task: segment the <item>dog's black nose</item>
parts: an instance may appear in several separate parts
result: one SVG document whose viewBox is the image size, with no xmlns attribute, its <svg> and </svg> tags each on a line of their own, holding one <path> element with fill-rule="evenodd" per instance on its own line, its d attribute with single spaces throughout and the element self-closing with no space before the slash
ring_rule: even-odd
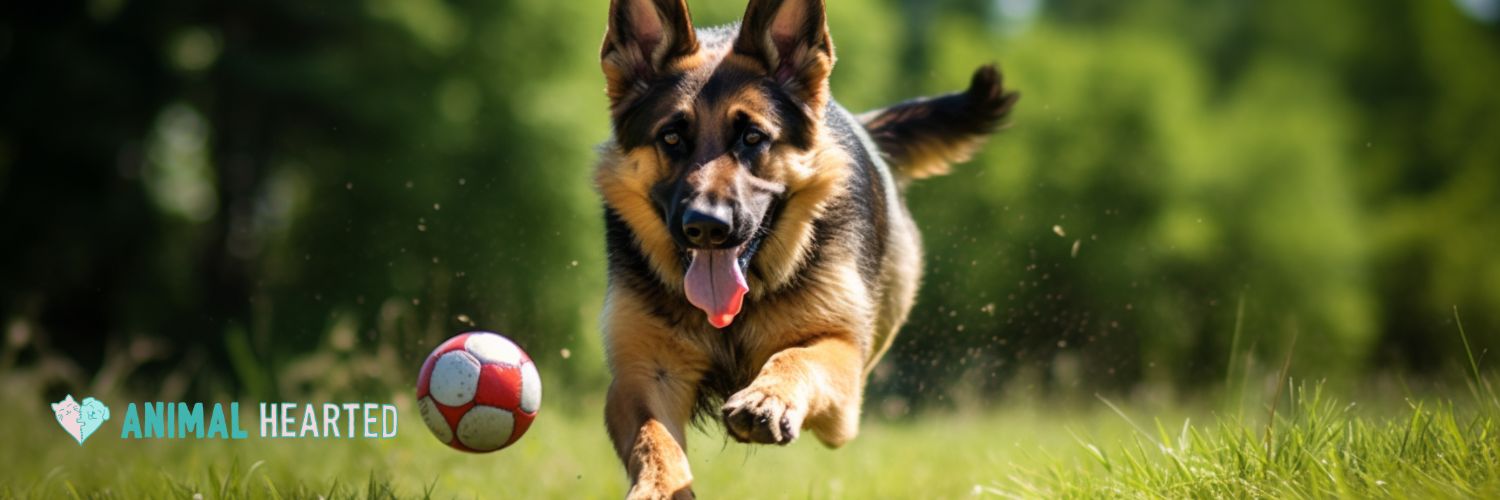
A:
<svg viewBox="0 0 1500 500">
<path fill-rule="evenodd" d="M 689 210 L 684 214 L 683 223 L 683 232 L 691 246 L 699 248 L 713 248 L 724 244 L 730 237 L 732 229 L 731 222 L 722 217 L 696 210 Z"/>
</svg>

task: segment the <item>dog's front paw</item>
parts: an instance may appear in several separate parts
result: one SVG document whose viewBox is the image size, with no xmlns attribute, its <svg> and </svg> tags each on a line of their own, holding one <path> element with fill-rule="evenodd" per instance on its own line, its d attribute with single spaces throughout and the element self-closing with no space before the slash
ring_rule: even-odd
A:
<svg viewBox="0 0 1500 500">
<path fill-rule="evenodd" d="M 722 408 L 722 416 L 729 434 L 740 442 L 749 442 L 785 445 L 795 440 L 801 428 L 806 411 L 788 398 L 778 395 L 773 391 L 752 386 L 733 395 Z"/>
<path fill-rule="evenodd" d="M 691 488 L 686 486 L 675 489 L 668 488 L 660 484 L 648 482 L 634 484 L 627 493 L 626 500 L 692 500 L 696 498 Z"/>
</svg>

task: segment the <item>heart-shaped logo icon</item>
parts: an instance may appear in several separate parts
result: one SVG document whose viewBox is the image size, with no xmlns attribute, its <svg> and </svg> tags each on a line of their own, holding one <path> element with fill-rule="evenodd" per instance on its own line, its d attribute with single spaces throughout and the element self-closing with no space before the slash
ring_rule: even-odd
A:
<svg viewBox="0 0 1500 500">
<path fill-rule="evenodd" d="M 62 401 L 50 404 L 60 425 L 81 445 L 110 417 L 110 412 L 108 407 L 93 397 L 86 397 L 81 404 L 75 401 L 69 393 Z"/>
</svg>

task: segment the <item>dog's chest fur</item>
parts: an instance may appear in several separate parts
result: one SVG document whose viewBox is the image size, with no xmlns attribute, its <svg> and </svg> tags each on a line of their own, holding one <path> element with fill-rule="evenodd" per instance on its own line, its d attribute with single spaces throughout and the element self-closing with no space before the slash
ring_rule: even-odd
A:
<svg viewBox="0 0 1500 500">
<path fill-rule="evenodd" d="M 753 261 L 749 271 L 752 290 L 735 322 L 723 329 L 713 329 L 704 318 L 703 312 L 693 307 L 680 290 L 672 290 L 653 270 L 637 241 L 637 236 L 614 209 L 605 206 L 606 237 L 612 293 L 631 293 L 650 306 L 649 313 L 708 356 L 712 363 L 700 384 L 702 409 L 711 409 L 724 398 L 747 385 L 771 354 L 817 336 L 846 335 L 869 355 L 878 347 L 885 332 L 875 331 L 880 317 L 890 313 L 882 310 L 888 274 L 886 254 L 893 238 L 891 219 L 906 217 L 882 164 L 872 155 L 873 147 L 854 127 L 858 126 L 844 110 L 833 103 L 823 124 L 832 143 L 821 146 L 840 149 L 847 164 L 821 166 L 843 170 L 839 194 L 827 200 L 815 218 L 803 222 L 811 224 L 812 232 L 805 255 L 790 272 L 792 278 L 773 290 L 755 289 L 764 286 L 766 270 Z M 799 222 L 780 219 L 791 215 L 779 212 L 772 231 Z"/>
</svg>

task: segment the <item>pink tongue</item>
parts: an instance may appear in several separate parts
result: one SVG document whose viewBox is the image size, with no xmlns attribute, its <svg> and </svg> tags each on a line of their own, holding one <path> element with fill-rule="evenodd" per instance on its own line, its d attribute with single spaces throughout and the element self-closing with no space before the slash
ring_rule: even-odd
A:
<svg viewBox="0 0 1500 500">
<path fill-rule="evenodd" d="M 707 314 L 709 323 L 718 328 L 723 328 L 729 325 L 740 311 L 744 294 L 749 290 L 737 260 L 738 249 L 725 250 L 693 250 L 692 261 L 685 277 L 685 289 L 688 300 Z"/>
</svg>

